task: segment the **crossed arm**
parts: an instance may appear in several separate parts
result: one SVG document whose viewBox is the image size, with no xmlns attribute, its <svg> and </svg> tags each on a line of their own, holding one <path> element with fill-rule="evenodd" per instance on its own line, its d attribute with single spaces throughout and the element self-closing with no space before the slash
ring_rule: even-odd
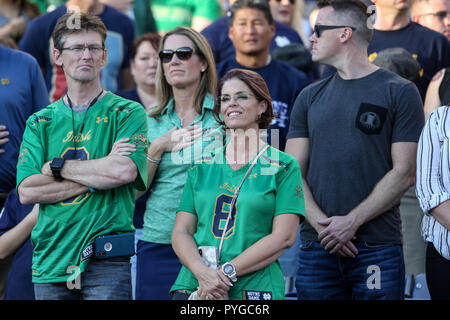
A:
<svg viewBox="0 0 450 320">
<path fill-rule="evenodd" d="M 354 237 L 357 231 L 361 226 L 399 203 L 400 199 L 409 187 L 414 184 L 417 143 L 409 142 L 398 142 L 392 144 L 391 151 L 393 167 L 377 184 L 368 197 L 346 215 L 342 216 L 333 216 L 328 218 L 316 203 L 305 178 L 303 181 L 304 193 L 305 197 L 306 215 L 307 220 L 318 233 L 318 239 L 327 251 L 344 256 L 354 257 L 358 252 L 356 248 L 351 241 Z M 306 177 L 309 158 L 309 138 L 297 138 L 295 139 L 289 139 L 286 146 L 286 151 L 296 157 L 300 164 L 302 176 Z"/>
<path fill-rule="evenodd" d="M 60 175 L 64 178 L 62 182 L 55 181 L 50 168 L 50 161 L 45 163 L 40 174 L 31 175 L 23 180 L 18 187 L 18 192 L 21 203 L 25 204 L 40 203 L 54 203 L 59 202 L 89 191 L 89 187 L 102 190 L 114 188 L 134 181 L 138 173 L 137 168 L 131 158 L 115 155 L 109 155 L 99 159 L 81 161 L 77 160 L 66 160 Z"/>
</svg>

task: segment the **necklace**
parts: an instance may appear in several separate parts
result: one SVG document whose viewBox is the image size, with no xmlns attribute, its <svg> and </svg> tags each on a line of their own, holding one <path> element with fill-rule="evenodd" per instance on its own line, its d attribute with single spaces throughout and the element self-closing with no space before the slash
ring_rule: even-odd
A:
<svg viewBox="0 0 450 320">
<path fill-rule="evenodd" d="M 80 130 L 78 135 L 81 137 L 84 127 L 85 123 L 86 115 L 89 109 L 97 102 L 98 98 L 102 95 L 103 91 L 103 89 L 101 89 L 101 92 L 89 103 L 88 108 L 87 108 L 83 117 L 83 120 L 81 125 Z M 68 93 L 66 93 L 67 98 L 69 106 L 71 110 L 72 114 L 72 124 L 74 139 L 73 138 L 74 144 L 75 153 L 76 155 L 77 147 L 75 136 L 74 114 L 72 103 L 72 102 L 69 96 L 68 97 Z"/>
</svg>

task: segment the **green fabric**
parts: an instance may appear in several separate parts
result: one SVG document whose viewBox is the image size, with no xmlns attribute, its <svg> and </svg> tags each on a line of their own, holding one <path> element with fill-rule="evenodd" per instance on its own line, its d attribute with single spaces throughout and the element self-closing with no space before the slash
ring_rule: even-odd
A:
<svg viewBox="0 0 450 320">
<path fill-rule="evenodd" d="M 212 114 L 212 110 L 214 105 L 214 100 L 212 96 L 208 94 L 204 100 L 201 114 L 199 114 L 191 124 L 201 125 L 204 131 L 203 137 L 192 146 L 184 150 L 178 152 L 164 153 L 163 156 L 151 185 L 151 192 L 147 202 L 144 217 L 143 233 L 140 239 L 145 241 L 164 244 L 171 244 L 171 235 L 176 213 L 186 179 L 188 170 L 194 162 L 201 160 L 205 152 L 210 153 L 216 145 L 223 146 L 223 130 L 219 126 Z M 171 100 L 158 118 L 148 117 L 148 141 L 150 143 L 174 127 L 181 128 L 181 123 L 174 109 L 173 99 Z"/>
<path fill-rule="evenodd" d="M 151 0 L 151 8 L 154 18 L 155 18 L 158 31 L 162 32 L 166 32 L 178 26 L 191 26 L 193 17 L 202 17 L 211 20 L 212 22 L 222 16 L 221 7 L 217 0 Z"/>
<path fill-rule="evenodd" d="M 135 182 L 108 190 L 98 190 L 93 193 L 88 192 L 72 199 L 53 204 L 41 204 L 38 221 L 30 236 L 34 247 L 33 258 L 33 283 L 65 282 L 68 276 L 67 267 L 76 265 L 80 267 L 80 272 L 84 271 L 89 259 L 82 260 L 81 253 L 97 236 L 114 233 L 133 232 L 134 193 L 134 189 L 145 190 L 147 183 L 147 164 L 146 155 L 148 144 L 146 139 L 147 127 L 145 110 L 140 104 L 117 96 L 109 92 L 87 111 L 81 114 L 74 113 L 75 133 L 79 131 L 86 113 L 85 125 L 82 136 L 73 136 L 72 111 L 64 105 L 61 99 L 53 103 L 46 108 L 32 115 L 28 120 L 22 143 L 17 169 L 17 187 L 27 177 L 40 173 L 44 163 L 56 157 L 84 160 L 103 158 L 109 154 L 115 141 L 124 138 L 130 138 L 137 146 L 137 151 L 130 155 L 138 170 L 138 175 Z M 73 150 L 76 142 L 77 151 Z"/>
<path fill-rule="evenodd" d="M 65 3 L 67 1 L 63 0 L 30 0 L 28 1 L 37 5 L 41 12 L 41 14 L 45 14 L 47 11 L 47 10 L 50 5 L 53 5 L 54 7 L 55 8 Z"/>
<path fill-rule="evenodd" d="M 259 159 L 242 186 L 232 218 L 230 219 L 223 245 L 220 260 L 221 264 L 233 259 L 257 241 L 271 233 L 274 217 L 286 213 L 299 214 L 303 220 L 305 211 L 300 168 L 295 158 L 274 148 L 270 147 Z M 183 195 L 178 210 L 188 212 L 197 215 L 197 228 L 194 238 L 198 246 L 214 246 L 218 248 L 230 209 L 230 205 L 235 190 L 240 184 L 252 161 L 243 167 L 234 171 L 224 160 L 224 148 L 220 153 L 198 165 L 193 166 L 189 171 Z M 258 271 L 238 278 L 229 291 L 229 298 L 233 300 L 245 299 L 244 290 L 250 291 L 271 292 L 273 299 L 284 299 L 285 285 L 283 274 L 279 262 L 275 262 Z M 176 281 L 171 290 L 185 289 L 192 293 L 198 287 L 198 283 L 192 272 L 183 266 Z"/>
<path fill-rule="evenodd" d="M 134 0 L 134 6 L 133 10 L 134 14 L 135 24 L 136 37 L 138 37 L 145 33 L 150 32 L 157 32 L 156 22 L 155 21 L 151 11 L 150 6 L 149 0 Z"/>
</svg>

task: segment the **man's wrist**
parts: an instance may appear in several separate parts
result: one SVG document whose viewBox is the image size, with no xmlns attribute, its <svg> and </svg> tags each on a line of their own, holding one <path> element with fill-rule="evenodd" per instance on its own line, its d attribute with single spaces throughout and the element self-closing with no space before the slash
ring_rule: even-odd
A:
<svg viewBox="0 0 450 320">
<path fill-rule="evenodd" d="M 53 176 L 56 181 L 62 181 L 63 179 L 61 172 L 65 162 L 65 159 L 63 158 L 55 158 L 51 161 L 50 166 L 50 168 Z"/>
</svg>

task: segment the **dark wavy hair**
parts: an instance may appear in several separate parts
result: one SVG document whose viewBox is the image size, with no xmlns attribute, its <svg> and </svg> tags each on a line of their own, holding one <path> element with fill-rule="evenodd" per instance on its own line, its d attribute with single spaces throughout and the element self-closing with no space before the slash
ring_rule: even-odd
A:
<svg viewBox="0 0 450 320">
<path fill-rule="evenodd" d="M 221 78 L 217 87 L 215 103 L 213 111 L 213 115 L 218 123 L 225 127 L 227 127 L 223 120 L 220 113 L 221 107 L 220 98 L 223 86 L 226 82 L 233 79 L 237 79 L 243 82 L 248 86 L 252 93 L 259 102 L 266 101 L 267 107 L 266 111 L 261 116 L 259 120 L 258 118 L 259 129 L 268 129 L 271 122 L 274 116 L 271 97 L 265 81 L 258 73 L 250 70 L 234 68 L 230 70 Z"/>
</svg>

